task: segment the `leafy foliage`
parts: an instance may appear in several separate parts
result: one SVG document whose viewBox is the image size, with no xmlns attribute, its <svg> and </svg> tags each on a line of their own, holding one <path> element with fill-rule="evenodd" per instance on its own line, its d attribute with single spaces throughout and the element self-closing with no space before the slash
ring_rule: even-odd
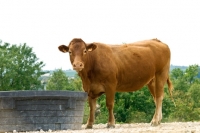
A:
<svg viewBox="0 0 200 133">
<path fill-rule="evenodd" d="M 34 52 L 33 52 L 31 47 L 30 47 L 25 44 L 20 44 L 19 46 L 15 45 L 11 45 L 8 43 L 3 43 L 5 44 L 0 44 L 0 58 L 1 62 L 0 67 L 0 89 L 1 91 L 14 90 L 35 90 L 41 87 L 41 83 L 40 82 L 39 77 L 44 74 L 41 69 L 44 65 L 43 61 L 38 61 L 38 59 Z"/>
<path fill-rule="evenodd" d="M 175 90 L 174 95 L 174 99 L 176 104 L 176 108 L 173 108 L 171 113 L 170 114 L 169 119 L 173 121 L 191 121 L 200 120 L 200 115 L 199 117 L 200 109 L 200 104 L 197 103 L 200 99 L 197 95 L 199 94 L 200 84 L 199 83 L 200 79 L 196 77 L 200 71 L 199 70 L 199 66 L 197 65 L 191 65 L 184 71 L 181 72 L 184 73 L 180 75 L 175 78 L 174 79 L 173 74 L 181 70 L 176 69 L 172 70 L 171 74 L 171 78 L 174 85 Z"/>
<path fill-rule="evenodd" d="M 52 75 L 48 81 L 47 86 L 47 90 L 63 90 L 78 91 L 82 90 L 82 83 L 81 79 L 77 76 L 74 78 L 70 79 L 65 73 L 62 69 L 57 69 L 59 70 L 54 71 Z"/>
<path fill-rule="evenodd" d="M 47 87 L 47 90 L 71 90 L 71 88 L 68 77 L 67 76 L 61 69 L 59 69 L 55 71 L 52 75 L 48 81 L 47 85 L 46 89 Z"/>
<path fill-rule="evenodd" d="M 82 91 L 83 90 L 82 86 L 82 82 L 80 77 L 76 74 L 75 78 L 71 79 L 70 81 L 71 87 L 72 87 L 74 91 Z"/>
</svg>

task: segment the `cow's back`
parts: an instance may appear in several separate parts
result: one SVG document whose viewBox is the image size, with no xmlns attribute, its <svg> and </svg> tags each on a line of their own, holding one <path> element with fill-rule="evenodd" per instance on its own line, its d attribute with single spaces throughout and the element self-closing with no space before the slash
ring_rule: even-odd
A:
<svg viewBox="0 0 200 133">
<path fill-rule="evenodd" d="M 167 45 L 159 41 L 159 40 L 154 39 L 152 40 L 147 40 L 128 44 L 111 46 L 113 51 L 114 56 L 113 57 L 118 69 L 117 74 L 118 82 L 117 91 L 134 91 L 139 89 L 150 82 L 150 80 L 154 78 L 155 74 L 156 73 L 163 70 L 164 69 L 169 69 L 170 55 L 170 51 Z"/>
</svg>

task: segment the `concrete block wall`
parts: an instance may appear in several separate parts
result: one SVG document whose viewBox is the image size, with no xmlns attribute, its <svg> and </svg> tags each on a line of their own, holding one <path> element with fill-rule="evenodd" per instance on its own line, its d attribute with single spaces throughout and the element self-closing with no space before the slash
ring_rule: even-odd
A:
<svg viewBox="0 0 200 133">
<path fill-rule="evenodd" d="M 45 131 L 50 129 L 54 131 L 55 130 L 79 129 L 81 129 L 83 119 L 84 109 L 84 105 L 88 95 L 84 92 L 59 91 L 17 91 L 15 92 L 0 92 L 0 132 L 7 132 L 15 130 L 18 131 L 36 131 L 41 129 Z"/>
</svg>

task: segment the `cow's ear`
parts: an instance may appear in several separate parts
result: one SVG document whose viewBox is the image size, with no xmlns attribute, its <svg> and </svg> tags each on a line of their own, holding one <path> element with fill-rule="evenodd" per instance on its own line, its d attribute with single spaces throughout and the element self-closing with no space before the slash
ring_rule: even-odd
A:
<svg viewBox="0 0 200 133">
<path fill-rule="evenodd" d="M 97 47 L 97 45 L 93 43 L 89 44 L 88 43 L 86 47 L 87 51 L 89 51 L 90 52 L 96 49 Z"/>
<path fill-rule="evenodd" d="M 58 48 L 61 52 L 65 53 L 69 51 L 69 47 L 64 45 L 60 45 Z"/>
</svg>

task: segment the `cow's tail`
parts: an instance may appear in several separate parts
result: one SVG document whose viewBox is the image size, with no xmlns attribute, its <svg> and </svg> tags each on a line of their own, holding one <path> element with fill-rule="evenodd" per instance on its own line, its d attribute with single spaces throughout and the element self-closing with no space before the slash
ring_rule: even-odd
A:
<svg viewBox="0 0 200 133">
<path fill-rule="evenodd" d="M 172 92 L 174 88 L 171 81 L 169 77 L 168 77 L 167 81 L 168 89 L 170 96 L 176 108 L 176 105 L 173 98 L 172 93 Z"/>
</svg>

